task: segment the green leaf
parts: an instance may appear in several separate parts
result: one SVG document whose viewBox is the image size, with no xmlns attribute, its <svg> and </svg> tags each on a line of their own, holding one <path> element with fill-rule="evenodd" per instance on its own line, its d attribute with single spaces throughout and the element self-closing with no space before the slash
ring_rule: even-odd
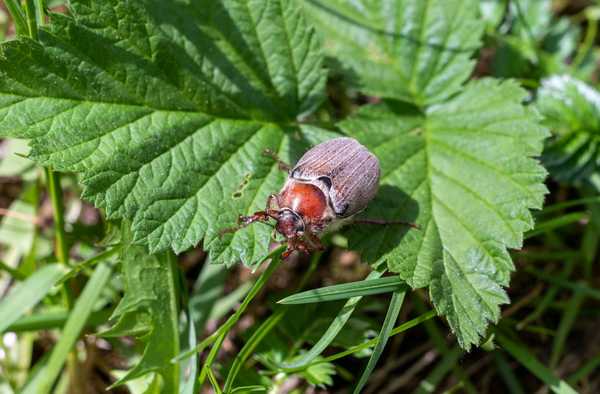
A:
<svg viewBox="0 0 600 394">
<path fill-rule="evenodd" d="M 342 62 L 360 89 L 368 94 L 400 99 L 422 106 L 442 101 L 460 90 L 462 84 L 470 75 L 475 64 L 471 57 L 480 45 L 480 36 L 483 29 L 483 21 L 478 14 L 478 0 L 377 0 L 373 1 L 311 0 L 303 3 L 324 37 L 324 47 L 329 55 Z"/>
<path fill-rule="evenodd" d="M 544 152 L 543 159 L 545 166 L 556 179 L 563 182 L 577 183 L 586 180 L 600 169 L 600 92 L 584 82 L 567 75 L 555 75 L 542 81 L 542 86 L 538 92 L 537 106 L 545 118 L 545 122 L 555 135 Z"/>
<path fill-rule="evenodd" d="M 41 268 L 34 273 L 23 282 L 15 286 L 8 295 L 3 298 L 0 304 L 0 334 L 2 333 L 42 299 L 44 298 L 58 280 L 64 275 L 67 270 L 62 264 L 50 264 Z"/>
<path fill-rule="evenodd" d="M 534 110 L 521 106 L 526 93 L 514 83 L 485 79 L 468 83 L 464 92 L 446 103 L 435 106 L 422 115 L 415 115 L 414 110 L 404 105 L 390 102 L 364 107 L 355 115 L 339 124 L 341 128 L 367 145 L 379 157 L 382 167 L 381 190 L 363 216 L 392 219 L 418 223 L 419 229 L 398 225 L 390 225 L 376 232 L 368 226 L 356 226 L 349 232 L 349 245 L 361 251 L 368 262 L 375 264 L 386 259 L 389 268 L 414 288 L 429 286 L 431 296 L 438 313 L 446 316 L 461 345 L 468 350 L 485 332 L 488 321 L 496 321 L 499 316 L 499 305 L 509 301 L 501 286 L 508 286 L 510 274 L 514 267 L 506 248 L 521 248 L 524 232 L 534 226 L 530 208 L 541 208 L 546 189 L 543 183 L 546 173 L 533 157 L 540 154 L 547 131 L 537 123 L 538 117 Z"/>
<path fill-rule="evenodd" d="M 297 293 L 278 301 L 281 304 L 305 304 L 309 303 L 322 302 L 346 299 L 357 296 L 362 296 L 393 292 L 406 287 L 405 285 L 397 276 L 372 279 L 370 279 L 319 288 Z"/>
<path fill-rule="evenodd" d="M 70 2 L 71 17 L 53 14 L 50 27 L 39 32 L 41 44 L 24 38 L 2 44 L 0 63 L 0 128 L 2 135 L 33 139 L 31 157 L 42 165 L 51 165 L 58 170 L 80 172 L 84 198 L 105 209 L 109 219 L 131 218 L 136 242 L 146 244 L 153 253 L 171 248 L 178 253 L 196 245 L 202 238 L 213 262 L 254 262 L 267 252 L 271 228 L 259 225 L 220 238 L 219 231 L 235 224 L 238 215 L 264 208 L 267 196 L 279 189 L 284 177 L 273 160 L 261 154 L 268 147 L 287 160 L 297 157 L 308 144 L 294 120 L 311 112 L 323 99 L 325 76 L 317 37 L 306 22 L 297 3 L 290 0 L 208 1 L 200 3 L 189 0 L 170 2 L 155 0 L 124 2 L 116 0 L 74 0 Z"/>
<path fill-rule="evenodd" d="M 100 334 L 106 337 L 115 337 L 133 334 L 145 343 L 145 347 L 141 360 L 127 373 L 114 384 L 118 385 L 153 372 L 158 373 L 162 378 L 163 389 L 167 392 L 178 392 L 179 378 L 179 366 L 169 361 L 180 351 L 178 326 L 179 322 L 178 313 L 178 276 L 175 257 L 169 252 L 158 255 L 149 255 L 140 247 L 132 245 L 124 248 L 121 256 L 123 273 L 126 289 L 125 295 L 113 313 L 111 320 L 116 320 L 115 326 Z"/>
</svg>

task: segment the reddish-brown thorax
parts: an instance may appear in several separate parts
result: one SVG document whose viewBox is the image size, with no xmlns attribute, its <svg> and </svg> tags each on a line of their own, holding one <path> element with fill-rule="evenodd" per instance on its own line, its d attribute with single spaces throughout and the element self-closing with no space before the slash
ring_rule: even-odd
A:
<svg viewBox="0 0 600 394">
<path fill-rule="evenodd" d="M 327 200 L 322 190 L 316 186 L 311 184 L 298 182 L 290 182 L 288 186 L 278 195 L 278 203 L 281 208 L 288 208 L 300 215 L 306 224 L 318 222 L 322 219 L 327 209 Z"/>
</svg>

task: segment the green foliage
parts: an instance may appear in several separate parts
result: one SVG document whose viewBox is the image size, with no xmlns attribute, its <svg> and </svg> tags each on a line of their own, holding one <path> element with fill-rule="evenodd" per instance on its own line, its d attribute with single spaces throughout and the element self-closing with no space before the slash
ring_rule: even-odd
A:
<svg viewBox="0 0 600 394">
<path fill-rule="evenodd" d="M 362 91 L 368 94 L 399 99 L 423 106 L 442 101 L 460 90 L 462 84 L 470 75 L 474 65 L 471 55 L 479 46 L 483 24 L 478 15 L 478 1 L 472 0 L 419 1 L 415 0 L 386 0 L 349 2 L 341 0 L 329 1 L 311 0 L 304 3 L 317 28 L 322 32 L 327 53 L 341 62 L 344 69 L 350 72 L 351 80 Z"/>
<path fill-rule="evenodd" d="M 249 4 L 214 1 L 208 3 L 147 1 L 128 2 L 112 1 L 71 1 L 72 18 L 53 14 L 50 28 L 39 31 L 40 43 L 25 39 L 3 43 L 0 64 L 0 128 L 2 135 L 33 139 L 31 157 L 42 165 L 51 165 L 59 170 L 80 172 L 86 198 L 105 210 L 109 219 L 131 218 L 136 242 L 146 243 L 152 253 L 170 248 L 181 253 L 203 240 L 214 261 L 233 263 L 240 259 L 250 265 L 266 253 L 270 229 L 259 226 L 220 239 L 219 230 L 233 225 L 239 212 L 249 213 L 264 207 L 264 201 L 284 179 L 271 159 L 261 155 L 266 147 L 290 160 L 291 150 L 307 147 L 303 133 L 290 134 L 296 118 L 311 111 L 322 100 L 325 77 L 317 39 L 293 1 L 256 1 Z"/>
<path fill-rule="evenodd" d="M 537 106 L 545 118 L 545 122 L 554 131 L 554 137 L 544 153 L 544 164 L 556 179 L 563 182 L 582 182 L 588 179 L 600 169 L 600 93 L 593 87 L 568 75 L 556 75 L 543 80 L 538 95 Z"/>
<path fill-rule="evenodd" d="M 532 157 L 540 154 L 547 131 L 536 123 L 538 117 L 533 111 L 520 105 L 526 93 L 514 83 L 482 80 L 468 84 L 463 93 L 443 104 L 433 107 L 423 115 L 417 115 L 407 106 L 391 102 L 365 107 L 339 125 L 345 132 L 359 139 L 372 149 L 382 162 L 382 192 L 379 199 L 364 215 L 412 221 L 420 226 L 419 230 L 391 227 L 379 232 L 357 229 L 350 233 L 350 244 L 359 248 L 370 261 L 386 260 L 390 270 L 397 273 L 413 287 L 430 286 L 430 294 L 439 313 L 446 315 L 461 344 L 468 349 L 484 334 L 488 321 L 496 321 L 500 315 L 498 305 L 509 301 L 501 287 L 508 285 L 510 274 L 514 267 L 505 247 L 521 248 L 524 232 L 534 226 L 529 208 L 541 208 L 546 190 L 542 183 L 546 173 Z"/>
<path fill-rule="evenodd" d="M 178 365 L 167 362 L 179 353 L 179 292 L 175 258 L 171 253 L 167 252 L 157 255 L 148 255 L 143 248 L 127 244 L 120 257 L 125 284 L 125 295 L 110 318 L 116 323 L 108 330 L 101 333 L 105 337 L 134 336 L 141 339 L 145 344 L 143 355 L 137 364 L 124 376 L 113 385 L 118 385 L 153 372 L 160 376 L 164 392 L 178 392 L 180 378 Z"/>
<path fill-rule="evenodd" d="M 458 359 L 486 337 L 485 350 L 495 355 L 484 376 L 497 377 L 517 393 L 527 386 L 520 375 L 535 376 L 556 392 L 571 392 L 579 380 L 591 378 L 599 364 L 596 357 L 577 364 L 582 368 L 568 379 L 558 375 L 573 352 L 570 340 L 582 317 L 598 315 L 594 304 L 600 297 L 594 281 L 600 223 L 597 191 L 600 184 L 600 97 L 596 83 L 598 7 L 543 0 L 307 0 L 172 0 L 72 0 L 65 14 L 43 15 L 44 7 L 64 4 L 41 0 L 6 1 L 18 37 L 0 45 L 0 137 L 16 138 L 0 146 L 0 167 L 2 206 L 0 292 L 9 294 L 0 304 L 1 329 L 19 332 L 18 349 L 7 349 L 0 340 L 0 392 L 60 393 L 77 383 L 77 358 L 84 334 L 105 330 L 109 314 L 112 327 L 102 333 L 114 353 L 128 362 L 129 372 L 110 371 L 113 385 L 126 384 L 131 393 L 190 393 L 210 387 L 227 393 L 287 390 L 291 381 L 297 393 L 310 386 L 339 388 L 343 379 L 358 390 L 391 391 L 399 380 L 419 392 L 456 391 L 476 392 L 482 386 Z M 309 268 L 280 261 L 283 246 L 271 248 L 273 228 L 260 223 L 229 234 L 220 231 L 235 225 L 237 216 L 263 209 L 268 195 L 278 192 L 286 176 L 263 151 L 268 147 L 291 165 L 310 147 L 341 134 L 356 138 L 379 157 L 382 173 L 380 191 L 361 217 L 417 224 L 355 225 L 323 239 L 327 249 L 346 247 L 360 252 L 360 260 L 372 267 L 368 276 L 349 262 L 355 254 L 314 253 Z M 491 336 L 488 328 L 500 319 L 500 306 L 509 302 L 506 288 L 515 269 L 512 258 L 525 265 L 510 296 L 518 300 Z M 39 330 L 58 332 L 54 349 L 37 358 Z M 530 209 L 540 209 L 548 191 L 544 184 L 546 173 L 538 157 L 554 177 L 548 198 L 554 204 L 534 221 Z M 545 351 L 537 353 L 516 339 L 520 329 L 537 336 Z M 335 361 L 348 355 L 367 364 L 359 379 L 350 376 L 358 370 Z M 392 336 L 415 327 L 424 322 L 424 334 L 393 340 L 390 353 L 384 351 Z M 430 318 L 443 315 L 456 335 L 448 338 Z M 402 370 L 400 379 L 370 379 L 379 361 L 383 378 Z M 80 192 L 104 214 L 99 215 L 74 196 Z M 93 359 L 93 339 L 85 338 L 86 362 Z M 253 269 L 252 274 L 227 268 L 240 261 Z M 281 283 L 293 283 L 296 291 L 273 291 Z M 342 277 L 331 271 L 329 262 L 342 263 Z M 402 311 L 403 295 L 411 287 L 414 291 Z M 121 276 L 111 275 L 118 253 Z M 124 335 L 136 338 L 137 347 L 120 340 Z M 270 278 L 279 284 L 263 291 Z M 548 265 L 534 269 L 531 261 Z"/>
</svg>

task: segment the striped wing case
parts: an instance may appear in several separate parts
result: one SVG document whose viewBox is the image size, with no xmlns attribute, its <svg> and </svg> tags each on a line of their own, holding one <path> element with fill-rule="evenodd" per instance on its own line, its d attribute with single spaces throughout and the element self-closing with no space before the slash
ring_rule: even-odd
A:
<svg viewBox="0 0 600 394">
<path fill-rule="evenodd" d="M 354 139 L 345 137 L 330 140 L 317 145 L 306 152 L 301 158 L 291 172 L 291 177 L 298 180 L 310 181 L 320 179 L 329 189 L 329 194 L 332 207 L 338 217 L 349 217 L 364 209 L 377 192 L 380 173 L 380 169 L 378 159 L 362 145 Z"/>
</svg>

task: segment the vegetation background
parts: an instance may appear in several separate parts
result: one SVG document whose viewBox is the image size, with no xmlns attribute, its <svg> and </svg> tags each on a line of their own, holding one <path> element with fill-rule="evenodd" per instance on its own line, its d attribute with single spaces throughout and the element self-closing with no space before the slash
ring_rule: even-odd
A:
<svg viewBox="0 0 600 394">
<path fill-rule="evenodd" d="M 196 393 L 200 392 L 343 393 L 463 392 L 474 393 L 600 393 L 600 280 L 597 255 L 600 232 L 600 95 L 598 83 L 600 1 L 588 0 L 427 0 L 327 1 L 257 0 L 163 1 L 72 0 L 70 6 L 55 0 L 5 0 L 0 9 L 1 50 L 0 61 L 0 280 L 0 393 Z M 381 192 L 364 215 L 417 222 L 421 229 L 352 227 L 326 238 L 327 251 L 282 262 L 269 227 L 259 225 L 219 238 L 219 230 L 233 225 L 237 215 L 263 208 L 267 195 L 278 191 L 285 177 L 262 151 L 269 147 L 292 163 L 310 146 L 341 133 L 358 138 L 380 157 L 383 173 Z"/>
</svg>

